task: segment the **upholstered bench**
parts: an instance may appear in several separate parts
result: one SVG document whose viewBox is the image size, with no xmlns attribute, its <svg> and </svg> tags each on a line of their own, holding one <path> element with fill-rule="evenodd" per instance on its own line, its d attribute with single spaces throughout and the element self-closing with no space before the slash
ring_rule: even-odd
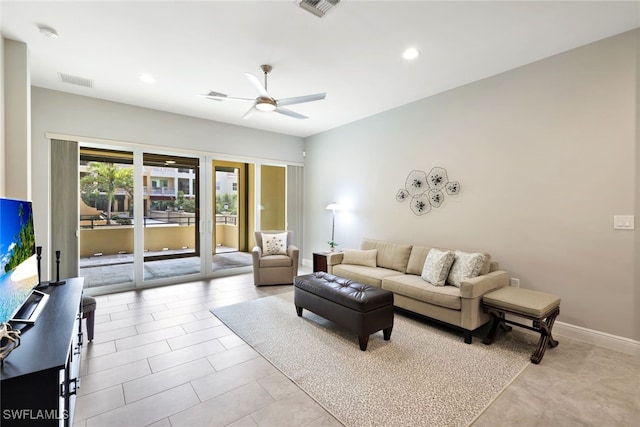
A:
<svg viewBox="0 0 640 427">
<path fill-rule="evenodd" d="M 555 319 L 559 315 L 560 297 L 550 294 L 526 289 L 507 286 L 485 294 L 482 301 L 484 311 L 492 315 L 493 321 L 490 331 L 483 341 L 484 344 L 490 344 L 494 341 L 499 325 L 504 327 L 506 323 L 532 330 L 541 334 L 536 350 L 531 357 L 531 361 L 537 365 L 542 359 L 547 346 L 555 347 L 559 344 L 552 336 L 552 329 Z M 505 318 L 505 314 L 512 314 L 533 321 L 532 327 Z M 508 331 L 510 328 L 505 327 Z"/>
<path fill-rule="evenodd" d="M 323 317 L 357 334 L 361 351 L 365 351 L 371 334 L 381 330 L 383 331 L 384 340 L 389 340 L 392 332 L 394 316 L 393 299 L 393 293 L 383 289 L 359 283 L 323 272 L 318 272 L 310 274 L 298 276 L 294 279 L 294 301 L 298 317 L 302 315 L 304 308 Z"/>
<path fill-rule="evenodd" d="M 82 295 L 82 318 L 86 319 L 87 335 L 89 341 L 93 341 L 94 335 L 95 314 L 95 310 L 97 305 L 96 299 L 94 297 L 86 295 Z"/>
</svg>

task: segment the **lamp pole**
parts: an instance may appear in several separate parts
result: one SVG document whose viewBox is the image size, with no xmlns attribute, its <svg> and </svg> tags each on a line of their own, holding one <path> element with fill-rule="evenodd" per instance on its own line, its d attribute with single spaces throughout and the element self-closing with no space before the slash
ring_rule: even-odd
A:
<svg viewBox="0 0 640 427">
<path fill-rule="evenodd" d="M 334 202 L 333 202 L 328 205 L 327 205 L 326 209 L 332 211 L 332 231 L 330 245 L 332 251 L 335 246 L 336 246 L 335 239 L 335 214 L 336 210 L 339 210 L 340 208 L 338 204 Z"/>
</svg>

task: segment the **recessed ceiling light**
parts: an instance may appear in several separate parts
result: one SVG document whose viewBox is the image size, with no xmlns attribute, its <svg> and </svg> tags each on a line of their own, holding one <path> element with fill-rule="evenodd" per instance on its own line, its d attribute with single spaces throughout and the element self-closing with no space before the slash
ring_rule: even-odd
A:
<svg viewBox="0 0 640 427">
<path fill-rule="evenodd" d="M 47 37 L 55 39 L 59 38 L 59 34 L 53 28 L 43 25 L 38 25 L 38 28 L 41 34 Z"/>
<path fill-rule="evenodd" d="M 156 82 L 155 78 L 150 74 L 146 73 L 139 76 L 139 79 L 143 82 L 148 84 L 152 84 Z"/>
<path fill-rule="evenodd" d="M 420 52 L 418 49 L 412 47 L 407 49 L 403 52 L 403 58 L 407 60 L 411 60 L 415 59 L 419 56 Z"/>
</svg>

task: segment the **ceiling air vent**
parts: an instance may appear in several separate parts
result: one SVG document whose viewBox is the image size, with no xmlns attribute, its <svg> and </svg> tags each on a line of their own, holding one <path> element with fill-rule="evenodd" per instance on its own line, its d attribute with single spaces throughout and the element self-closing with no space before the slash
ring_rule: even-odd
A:
<svg viewBox="0 0 640 427">
<path fill-rule="evenodd" d="M 63 73 L 58 73 L 60 81 L 67 83 L 85 87 L 92 88 L 93 86 L 93 80 L 88 79 Z"/>
<path fill-rule="evenodd" d="M 299 4 L 301 8 L 302 8 L 314 14 L 319 17 L 323 17 L 332 7 L 337 5 L 340 0 L 301 0 Z"/>
</svg>

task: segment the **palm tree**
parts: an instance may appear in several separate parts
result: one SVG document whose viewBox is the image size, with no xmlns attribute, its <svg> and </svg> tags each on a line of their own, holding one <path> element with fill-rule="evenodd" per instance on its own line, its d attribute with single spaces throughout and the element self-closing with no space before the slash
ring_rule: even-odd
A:
<svg viewBox="0 0 640 427">
<path fill-rule="evenodd" d="M 111 225 L 111 212 L 113 200 L 118 190 L 124 190 L 130 197 L 133 192 L 133 169 L 130 167 L 122 167 L 113 163 L 103 162 L 90 162 L 87 166 L 88 170 L 88 174 L 81 178 L 80 182 L 81 186 L 81 190 L 85 195 L 94 192 L 99 192 L 105 194 L 107 198 L 107 224 Z"/>
</svg>

